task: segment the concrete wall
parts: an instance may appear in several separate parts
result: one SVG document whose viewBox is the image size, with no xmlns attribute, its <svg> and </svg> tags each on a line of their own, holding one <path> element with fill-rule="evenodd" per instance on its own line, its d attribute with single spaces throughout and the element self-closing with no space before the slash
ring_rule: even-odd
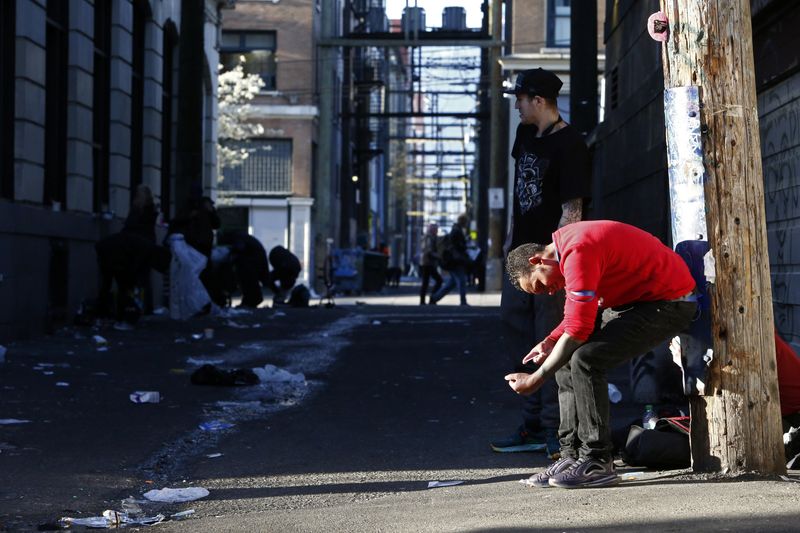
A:
<svg viewBox="0 0 800 533">
<path fill-rule="evenodd" d="M 35 335 L 68 322 L 82 300 L 97 296 L 97 278 L 94 242 L 120 229 L 130 202 L 131 71 L 133 6 L 131 0 L 111 0 L 112 26 L 111 30 L 110 129 L 110 217 L 93 212 L 93 175 L 92 152 L 94 50 L 94 2 L 90 0 L 57 0 L 69 2 L 67 102 L 67 210 L 54 211 L 42 205 L 44 174 L 46 27 L 46 0 L 4 0 L 16 2 L 16 71 L 0 73 L 15 78 L 14 201 L 0 200 L 0 341 Z M 161 152 L 161 92 L 163 27 L 170 20 L 179 29 L 181 0 L 148 0 L 152 15 L 145 28 L 143 140 L 143 183 L 150 185 L 157 197 L 160 190 Z M 210 64 L 217 65 L 217 1 L 205 0 L 207 24 L 205 49 L 195 53 L 205 53 Z M 216 136 L 216 103 L 212 101 L 206 112 L 209 117 L 209 139 Z M 66 287 L 49 286 L 53 267 L 66 279 Z M 216 68 L 209 76 L 213 99 L 216 85 Z M 65 302 L 53 304 L 54 294 L 65 294 Z"/>
</svg>

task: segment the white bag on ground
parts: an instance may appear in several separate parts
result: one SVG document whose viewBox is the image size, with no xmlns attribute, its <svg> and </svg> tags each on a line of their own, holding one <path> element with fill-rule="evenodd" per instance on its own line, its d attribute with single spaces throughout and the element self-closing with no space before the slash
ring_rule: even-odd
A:
<svg viewBox="0 0 800 533">
<path fill-rule="evenodd" d="M 172 254 L 170 269 L 170 317 L 174 319 L 186 320 L 200 311 L 211 301 L 209 296 L 199 277 L 206 265 L 207 258 L 199 252 L 187 244 L 182 234 L 171 234 L 168 241 Z"/>
</svg>

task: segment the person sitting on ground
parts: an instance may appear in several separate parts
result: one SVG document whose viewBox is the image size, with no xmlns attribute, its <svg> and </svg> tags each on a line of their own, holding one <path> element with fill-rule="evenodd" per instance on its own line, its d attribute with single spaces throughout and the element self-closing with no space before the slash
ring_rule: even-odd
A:
<svg viewBox="0 0 800 533">
<path fill-rule="evenodd" d="M 776 363 L 782 420 L 782 427 L 785 437 L 784 442 L 787 461 L 793 459 L 800 451 L 800 437 L 796 431 L 800 426 L 800 360 L 791 347 L 775 330 L 776 350 Z M 795 432 L 791 432 L 792 428 L 795 428 Z"/>
<path fill-rule="evenodd" d="M 269 253 L 269 262 L 272 267 L 272 271 L 270 275 L 269 285 L 274 294 L 273 299 L 273 305 L 285 303 L 286 298 L 289 292 L 295 284 L 298 277 L 302 269 L 299 259 L 291 252 L 283 246 L 278 245 L 272 248 Z"/>
<path fill-rule="evenodd" d="M 565 289 L 566 296 L 563 321 L 522 359 L 523 363 L 533 361 L 541 366 L 533 373 L 514 373 L 504 376 L 510 387 L 519 394 L 532 394 L 555 375 L 560 406 L 560 458 L 543 472 L 533 475 L 526 483 L 531 486 L 572 488 L 609 486 L 620 482 L 613 465 L 607 387 L 608 370 L 668 340 L 688 326 L 697 309 L 696 284 L 683 259 L 653 236 L 638 228 L 615 221 L 587 221 L 569 224 L 555 231 L 551 244 L 522 244 L 509 254 L 506 267 L 511 283 L 518 289 L 531 294 L 552 294 Z M 596 327 L 597 311 L 602 309 L 602 326 Z"/>
</svg>

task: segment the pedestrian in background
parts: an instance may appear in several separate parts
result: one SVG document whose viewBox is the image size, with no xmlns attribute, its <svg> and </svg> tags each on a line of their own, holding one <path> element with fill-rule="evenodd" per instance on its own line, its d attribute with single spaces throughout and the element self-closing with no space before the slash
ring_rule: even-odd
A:
<svg viewBox="0 0 800 533">
<path fill-rule="evenodd" d="M 150 187 L 144 184 L 139 184 L 132 199 L 131 206 L 123 226 L 122 232 L 139 236 L 155 246 L 156 240 L 155 225 L 158 217 L 158 213 Z M 135 281 L 134 292 L 140 291 L 141 310 L 146 314 L 151 314 L 153 310 L 153 293 L 150 278 L 150 270 L 146 268 L 138 270 L 139 279 Z"/>
<path fill-rule="evenodd" d="M 553 73 L 540 68 L 524 71 L 517 76 L 514 88 L 505 93 L 514 95 L 520 121 L 512 151 L 515 165 L 512 220 L 504 247 L 504 253 L 524 243 L 550 242 L 553 231 L 582 219 L 584 202 L 590 195 L 590 159 L 588 150 L 580 134 L 560 116 L 557 99 L 563 82 Z M 504 279 L 501 300 L 502 335 L 504 351 L 512 358 L 509 363 L 516 372 L 523 371 L 519 356 L 560 322 L 564 303 L 563 294 L 526 294 L 515 290 L 508 279 Z M 538 451 L 544 448 L 552 459 L 558 454 L 557 428 L 559 424 L 559 410 L 555 384 L 549 381 L 540 391 L 524 398 L 522 423 L 513 435 L 491 442 L 491 448 L 498 452 Z"/>
<path fill-rule="evenodd" d="M 154 244 L 156 240 L 155 227 L 158 213 L 150 187 L 144 184 L 139 184 L 132 199 L 131 206 L 122 231 L 138 234 Z"/>
<path fill-rule="evenodd" d="M 420 293 L 420 305 L 425 305 L 428 292 L 430 278 L 434 278 L 435 284 L 431 292 L 433 295 L 442 287 L 443 279 L 438 270 L 440 257 L 437 250 L 438 230 L 438 225 L 435 223 L 430 223 L 423 237 L 422 248 L 420 259 L 421 280 L 422 282 Z"/>
<path fill-rule="evenodd" d="M 454 287 L 458 287 L 460 298 L 460 305 L 464 306 L 468 305 L 466 297 L 467 279 L 467 270 L 469 262 L 466 246 L 466 239 L 469 222 L 467 214 L 461 214 L 444 240 L 440 241 L 441 267 L 448 272 L 449 276 L 443 286 L 430 297 L 430 304 L 435 304 L 451 291 Z"/>
<path fill-rule="evenodd" d="M 168 234 L 178 233 L 183 234 L 185 242 L 194 249 L 207 258 L 206 266 L 200 274 L 200 279 L 207 291 L 213 302 L 220 306 L 225 306 L 225 298 L 218 282 L 214 277 L 210 259 L 215 237 L 215 230 L 220 228 L 221 222 L 212 199 L 206 196 L 201 196 L 192 201 L 188 213 L 184 213 L 170 222 Z"/>
<path fill-rule="evenodd" d="M 612 460 L 607 374 L 608 370 L 668 340 L 688 327 L 697 310 L 696 283 L 683 259 L 649 233 L 629 225 L 611 221 L 576 222 L 557 230 L 549 244 L 525 244 L 514 249 L 507 257 L 508 277 L 516 288 L 530 294 L 566 293 L 564 320 L 528 352 L 521 362 L 533 361 L 541 366 L 533 373 L 512 373 L 504 376 L 511 388 L 519 394 L 533 394 L 555 375 L 560 403 L 560 458 L 544 471 L 526 480 L 528 485 L 542 488 L 552 486 L 564 488 L 599 487 L 619 483 Z M 598 309 L 602 312 L 602 324 L 597 327 Z"/>
</svg>

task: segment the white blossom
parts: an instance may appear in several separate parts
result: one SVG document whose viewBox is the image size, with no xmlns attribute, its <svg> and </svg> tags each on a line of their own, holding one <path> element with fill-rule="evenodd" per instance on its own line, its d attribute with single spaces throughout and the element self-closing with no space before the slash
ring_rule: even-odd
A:
<svg viewBox="0 0 800 533">
<path fill-rule="evenodd" d="M 245 74 L 243 69 L 244 57 L 240 57 L 237 65 L 231 70 L 223 72 L 223 65 L 219 65 L 218 88 L 218 129 L 217 158 L 220 169 L 235 167 L 242 164 L 253 148 L 227 146 L 225 141 L 245 141 L 251 137 L 263 134 L 264 129 L 262 125 L 248 121 L 250 110 L 249 102 L 256 96 L 265 84 L 258 74 Z M 222 172 L 218 172 L 219 180 L 223 179 Z"/>
</svg>

